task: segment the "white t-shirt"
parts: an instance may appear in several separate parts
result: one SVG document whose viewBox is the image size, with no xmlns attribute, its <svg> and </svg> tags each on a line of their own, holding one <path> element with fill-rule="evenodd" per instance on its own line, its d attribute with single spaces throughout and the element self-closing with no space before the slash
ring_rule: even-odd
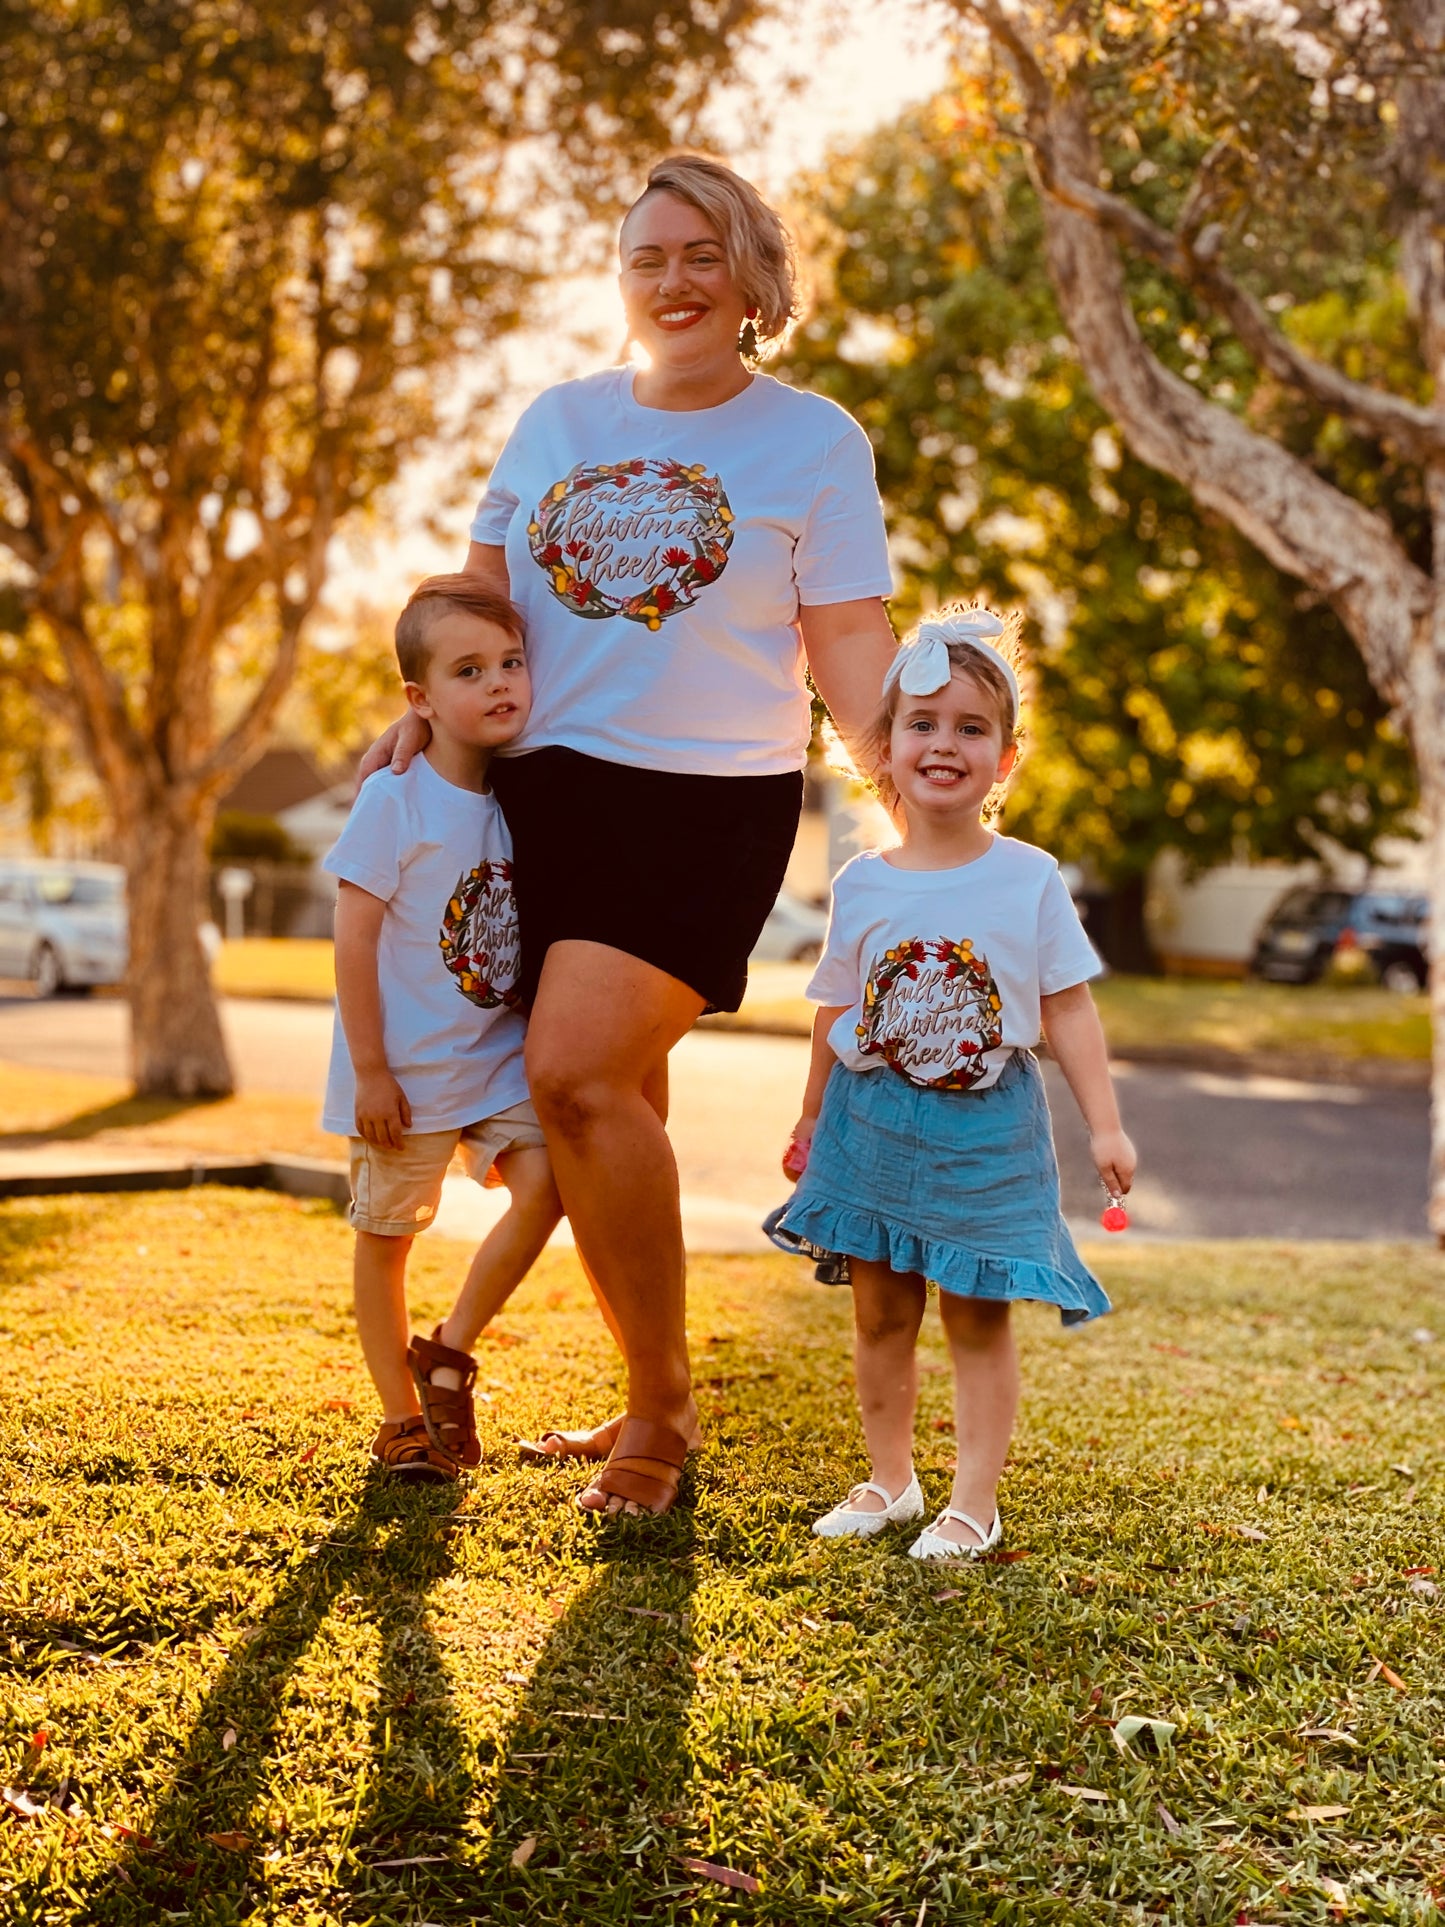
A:
<svg viewBox="0 0 1445 1927">
<path fill-rule="evenodd" d="M 677 412 L 644 408 L 632 396 L 632 371 L 623 367 L 552 387 L 526 409 L 499 457 L 471 528 L 473 541 L 505 547 L 511 594 L 525 618 L 534 690 L 533 714 L 516 750 L 560 744 L 614 762 L 685 774 L 774 774 L 803 767 L 811 724 L 797 623 L 799 608 L 891 594 L 886 537 L 869 441 L 851 417 L 834 403 L 759 374 L 734 398 L 714 408 Z"/>
<path fill-rule="evenodd" d="M 919 1086 L 956 1090 L 985 1088 L 995 1082 L 1015 1048 L 1036 1044 L 1040 1033 L 1040 995 L 1056 993 L 1099 975 L 1103 967 L 1087 938 L 1054 859 L 1034 846 L 996 835 L 988 851 L 968 865 L 939 871 L 900 870 L 873 851 L 854 858 L 835 877 L 827 947 L 805 994 L 819 1005 L 848 1007 L 830 1031 L 829 1042 L 841 1063 L 860 1073 L 890 1066 Z"/>
<path fill-rule="evenodd" d="M 414 1134 L 481 1122 L 528 1096 L 523 1060 L 525 1024 L 516 1006 L 519 949 L 508 829 L 494 796 L 458 788 L 436 773 L 423 753 L 399 776 L 384 768 L 368 779 L 322 868 L 386 902 L 377 951 L 386 1062 L 410 1101 Z M 322 1128 L 354 1137 L 355 1079 L 338 1012 L 335 1024 Z"/>
</svg>

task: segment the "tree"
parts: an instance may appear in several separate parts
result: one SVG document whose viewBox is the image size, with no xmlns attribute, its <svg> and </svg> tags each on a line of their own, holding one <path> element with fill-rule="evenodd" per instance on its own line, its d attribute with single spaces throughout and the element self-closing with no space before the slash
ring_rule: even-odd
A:
<svg viewBox="0 0 1445 1927">
<path fill-rule="evenodd" d="M 960 128 L 957 99 L 947 98 L 835 160 L 813 189 L 826 229 L 829 295 L 790 353 L 792 375 L 834 395 L 869 428 L 909 603 L 975 593 L 1028 604 L 1034 617 L 1036 688 L 1026 751 L 1007 803 L 1010 826 L 1100 873 L 1114 890 L 1105 940 L 1117 965 L 1148 967 L 1143 880 L 1162 847 L 1178 846 L 1195 869 L 1247 852 L 1297 861 L 1317 854 L 1324 838 L 1367 855 L 1381 835 L 1402 828 L 1415 797 L 1408 755 L 1338 618 L 1178 486 L 1122 450 L 1064 331 L 1042 259 L 1040 214 L 1017 151 Z M 1156 286 L 1151 297 L 1196 356 L 1211 357 L 1168 287 Z M 1213 380 L 1247 378 L 1225 343 L 1210 366 Z"/>
<path fill-rule="evenodd" d="M 265 745 L 326 577 L 331 538 L 383 491 L 434 426 L 444 385 L 520 319 L 533 277 L 526 246 L 530 206 L 604 195 L 620 157 L 663 145 L 730 61 L 757 9 L 753 0 L 680 0 L 663 15 L 647 0 L 611 0 L 604 21 L 586 0 L 356 0 L 306 10 L 277 0 L 214 0 L 204 8 L 161 0 L 0 0 L 0 381 L 0 537 L 21 611 L 0 656 L 2 670 L 74 733 L 104 790 L 128 879 L 133 1069 L 139 1090 L 190 1095 L 228 1092 L 232 1080 L 197 932 L 208 834 L 217 799 Z"/>
<path fill-rule="evenodd" d="M 1313 0 L 1285 8 L 1231 7 L 1222 0 L 1163 0 L 1146 8 L 1098 0 L 1067 6 L 958 0 L 961 15 L 981 25 L 1012 74 L 1012 116 L 1040 190 L 1045 252 L 1061 311 L 1096 393 L 1137 458 L 1173 478 L 1331 606 L 1359 649 L 1373 684 L 1409 733 L 1432 839 L 1431 998 L 1436 1031 L 1430 1223 L 1445 1240 L 1445 0 L 1365 0 L 1350 8 Z M 1294 304 L 1317 294 L 1320 257 L 1373 229 L 1391 236 L 1396 254 L 1386 298 L 1398 296 L 1413 323 L 1409 354 L 1339 358 L 1289 324 Z M 1234 395 L 1206 391 L 1162 352 L 1141 287 L 1162 276 L 1192 303 L 1201 330 L 1230 337 L 1241 357 L 1313 432 L 1267 431 Z M 1413 478 L 1424 510 L 1420 543 L 1412 545 L 1382 509 L 1375 478 L 1403 470 Z M 1181 165 L 1165 166 L 1139 142 L 1129 171 L 1105 167 L 1105 152 L 1142 119 L 1170 128 Z M 1320 472 L 1312 449 L 1354 440 L 1374 453 L 1346 480 Z M 1313 244 L 1293 251 L 1276 244 L 1276 233 L 1307 234 Z"/>
</svg>

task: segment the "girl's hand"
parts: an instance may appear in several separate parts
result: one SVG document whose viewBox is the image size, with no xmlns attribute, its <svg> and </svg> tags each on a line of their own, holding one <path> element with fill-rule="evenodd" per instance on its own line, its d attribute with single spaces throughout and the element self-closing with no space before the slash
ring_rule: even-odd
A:
<svg viewBox="0 0 1445 1927">
<path fill-rule="evenodd" d="M 373 1148 L 399 1150 L 403 1147 L 405 1131 L 411 1126 L 412 1116 L 410 1104 L 401 1086 L 387 1069 L 357 1074 L 356 1087 L 355 1120 L 358 1135 Z"/>
<path fill-rule="evenodd" d="M 1090 1147 L 1098 1174 L 1112 1196 L 1123 1196 L 1130 1191 L 1137 1166 L 1137 1156 L 1131 1140 L 1120 1128 L 1091 1134 Z"/>
<path fill-rule="evenodd" d="M 409 709 L 407 714 L 389 727 L 366 752 L 359 766 L 357 776 L 358 788 L 369 776 L 388 766 L 398 774 L 405 771 L 416 754 L 425 748 L 431 737 L 429 723 Z"/>
<path fill-rule="evenodd" d="M 807 1166 L 817 1121 L 816 1117 L 804 1116 L 799 1119 L 790 1136 L 790 1142 L 782 1160 L 782 1168 L 785 1176 L 794 1181 L 801 1177 Z"/>
</svg>

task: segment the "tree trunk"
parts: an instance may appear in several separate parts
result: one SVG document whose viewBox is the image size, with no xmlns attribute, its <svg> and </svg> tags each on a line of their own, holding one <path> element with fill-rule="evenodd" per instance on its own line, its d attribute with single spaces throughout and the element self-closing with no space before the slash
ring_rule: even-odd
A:
<svg viewBox="0 0 1445 1927">
<path fill-rule="evenodd" d="M 226 1096 L 234 1091 L 234 1081 L 198 927 L 206 913 L 207 846 L 211 813 L 200 820 L 188 819 L 183 799 L 174 792 L 154 799 L 125 828 L 124 840 L 129 902 L 129 961 L 127 986 L 130 1005 L 132 1073 L 137 1094 L 188 1098 Z"/>
</svg>

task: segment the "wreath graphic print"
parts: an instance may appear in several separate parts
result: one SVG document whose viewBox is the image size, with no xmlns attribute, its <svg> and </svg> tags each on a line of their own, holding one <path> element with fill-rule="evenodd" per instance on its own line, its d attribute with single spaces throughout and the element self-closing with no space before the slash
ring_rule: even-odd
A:
<svg viewBox="0 0 1445 1927">
<path fill-rule="evenodd" d="M 899 943 L 874 960 L 868 975 L 857 1033 L 860 1055 L 880 1055 L 888 1066 L 920 1087 L 965 1092 L 977 1086 L 987 1073 L 987 1054 L 1002 1045 L 1002 1000 L 985 957 L 975 954 L 971 940 L 912 938 Z"/>
<path fill-rule="evenodd" d="M 546 493 L 527 526 L 531 553 L 562 606 L 585 619 L 627 618 L 657 632 L 668 616 L 692 606 L 701 591 L 724 571 L 733 537 L 734 516 L 720 480 L 701 464 L 686 465 L 674 459 L 638 458 L 616 464 L 578 465 Z"/>
<path fill-rule="evenodd" d="M 519 941 L 510 860 L 488 860 L 460 877 L 444 911 L 439 939 L 443 959 L 463 995 L 482 1009 L 514 1007 L 518 1001 Z"/>
</svg>

